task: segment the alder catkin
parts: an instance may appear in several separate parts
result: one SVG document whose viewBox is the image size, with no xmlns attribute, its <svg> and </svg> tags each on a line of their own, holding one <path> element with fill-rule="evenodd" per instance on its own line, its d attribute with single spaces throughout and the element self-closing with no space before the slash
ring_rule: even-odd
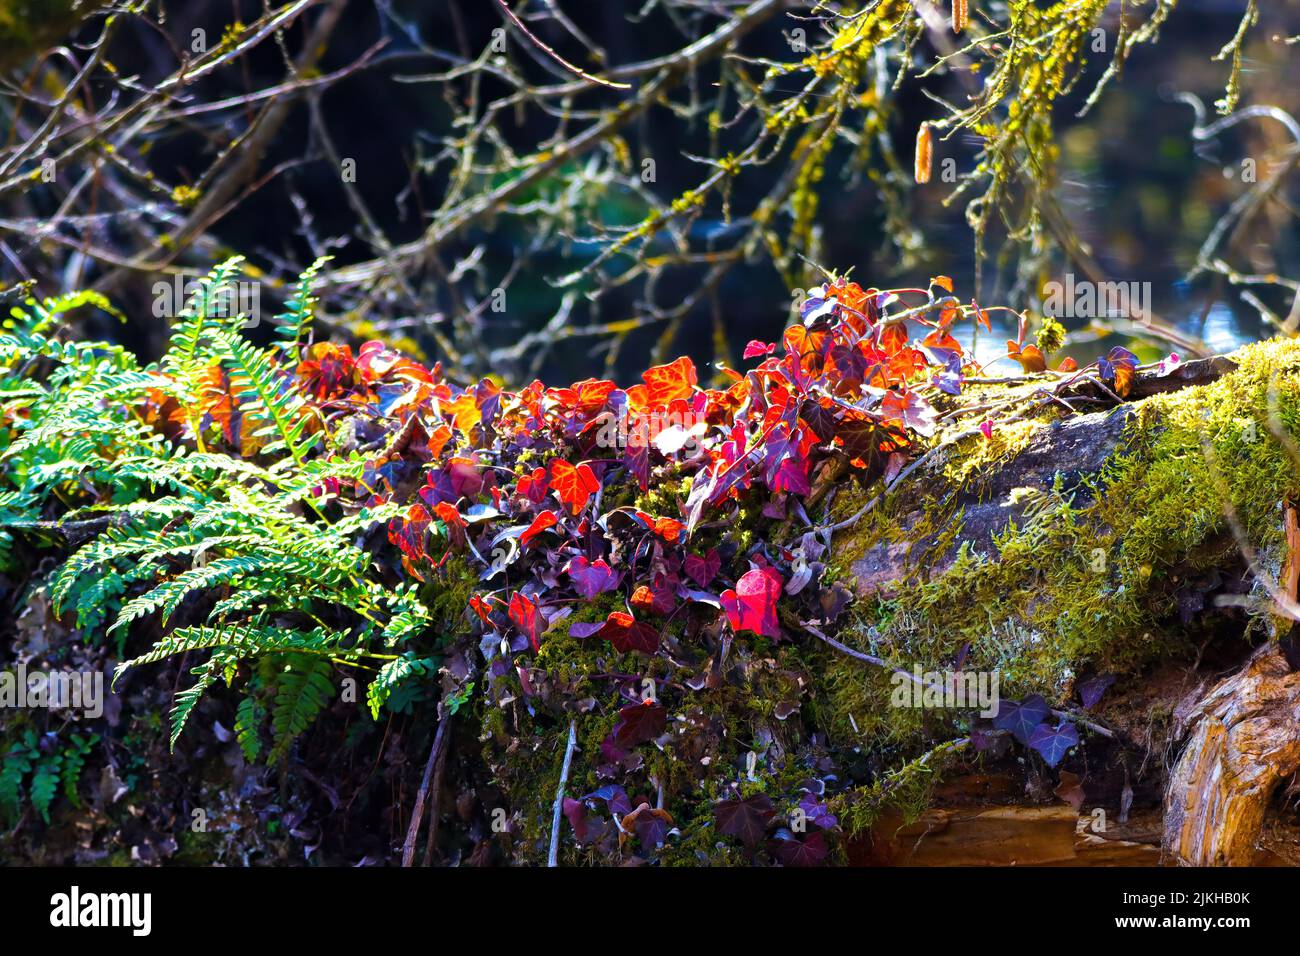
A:
<svg viewBox="0 0 1300 956">
<path fill-rule="evenodd" d="M 956 34 L 963 31 L 967 24 L 968 20 L 968 4 L 967 0 L 952 0 L 951 21 L 952 28 Z"/>
<path fill-rule="evenodd" d="M 929 123 L 923 122 L 918 130 L 916 141 L 915 166 L 914 175 L 917 184 L 925 184 L 929 182 L 931 175 L 933 148 L 932 132 Z"/>
</svg>

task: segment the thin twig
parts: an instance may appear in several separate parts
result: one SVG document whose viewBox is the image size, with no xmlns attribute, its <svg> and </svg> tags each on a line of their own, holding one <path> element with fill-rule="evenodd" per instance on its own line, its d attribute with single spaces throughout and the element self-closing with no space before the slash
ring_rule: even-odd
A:
<svg viewBox="0 0 1300 956">
<path fill-rule="evenodd" d="M 611 81 L 600 77 L 589 74 L 565 59 L 557 52 L 529 30 L 523 22 L 509 7 L 505 0 L 496 0 L 499 6 L 516 28 L 520 30 L 532 43 L 570 72 L 588 81 L 616 89 L 631 89 L 630 84 Z"/>
<path fill-rule="evenodd" d="M 554 804 L 549 852 L 548 857 L 548 867 L 558 867 L 558 858 L 560 824 L 566 785 L 570 770 L 573 753 L 576 747 L 576 721 L 571 721 L 563 764 Z"/>
<path fill-rule="evenodd" d="M 440 751 L 445 747 L 446 729 L 451 719 L 449 715 L 440 720 L 433 744 L 424 770 L 421 785 L 417 795 L 403 848 L 402 867 L 409 867 L 413 865 L 416 842 L 423 817 L 435 765 L 438 761 Z M 431 823 L 431 838 L 433 828 Z"/>
<path fill-rule="evenodd" d="M 816 627 L 805 622 L 800 622 L 800 627 L 834 648 L 850 656 L 867 663 L 887 669 L 919 685 L 941 693 L 946 693 L 946 688 L 929 683 L 915 673 L 896 666 L 878 657 L 857 651 L 830 637 Z M 1105 737 L 1115 740 L 1115 734 L 1106 727 L 1081 717 L 1077 713 L 1060 709 L 1052 709 L 1051 713 L 1059 718 L 1072 720 Z"/>
</svg>

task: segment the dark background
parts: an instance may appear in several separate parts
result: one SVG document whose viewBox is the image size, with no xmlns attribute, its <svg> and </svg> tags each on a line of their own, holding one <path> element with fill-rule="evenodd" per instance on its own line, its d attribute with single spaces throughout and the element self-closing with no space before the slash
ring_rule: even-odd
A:
<svg viewBox="0 0 1300 956">
<path fill-rule="evenodd" d="M 1243 155 L 1259 156 L 1260 176 L 1286 139 L 1278 124 L 1251 120 L 1205 145 L 1191 141 L 1192 109 L 1171 99 L 1178 90 L 1196 93 L 1209 105 L 1221 95 L 1229 67 L 1210 60 L 1237 28 L 1245 3 L 1225 0 L 1180 3 L 1155 45 L 1139 47 L 1088 118 L 1073 118 L 1109 58 L 1097 53 L 1077 89 L 1057 110 L 1061 162 L 1058 192 L 1071 220 L 1112 280 L 1152 282 L 1157 312 L 1221 350 L 1265 333 L 1256 313 L 1215 280 L 1181 281 L 1214 221 L 1244 187 L 1231 177 Z M 438 86 L 395 82 L 394 74 L 418 74 L 446 68 L 421 47 L 480 50 L 503 20 L 494 2 L 459 3 L 407 2 L 391 5 L 398 20 L 383 21 L 376 4 L 351 2 L 321 67 L 324 72 L 345 66 L 383 34 L 393 38 L 380 65 L 337 83 L 323 97 L 326 120 L 341 153 L 357 160 L 358 188 L 394 242 L 417 238 L 443 191 L 444 175 L 413 176 L 412 165 L 433 132 L 446 131 L 450 116 Z M 819 212 L 824 266 L 853 273 L 866 286 L 916 285 L 935 273 L 954 276 L 960 295 L 974 292 L 973 240 L 960 204 L 942 206 L 949 187 L 938 181 L 912 191 L 912 220 L 926 243 L 912 269 L 903 269 L 885 236 L 879 198 L 869 181 L 847 186 L 840 175 L 845 156 L 836 152 L 828 164 Z M 357 218 L 340 193 L 337 169 L 318 157 L 268 183 L 214 227 L 223 243 L 261 263 L 304 264 L 312 259 L 292 190 L 305 198 L 318 236 L 349 237 Z M 202 26 L 214 38 L 237 16 L 248 22 L 260 12 L 260 3 L 215 0 L 171 5 L 165 37 L 145 28 L 131 30 L 113 59 L 118 68 L 154 83 L 175 68 L 171 48 Z M 789 292 L 770 263 L 763 259 L 734 268 L 718 292 L 733 351 L 754 337 L 772 339 L 789 320 Z M 626 19 L 638 4 L 568 1 L 564 9 L 618 64 L 670 52 L 686 42 L 676 27 L 656 12 L 638 25 Z M 1267 4 L 1243 69 L 1244 105 L 1259 101 L 1292 109 L 1300 87 L 1291 48 L 1268 39 L 1279 32 L 1300 32 L 1294 4 Z M 667 200 L 698 184 L 705 170 L 681 157 L 684 152 L 707 153 L 707 133 L 654 108 L 627 134 L 634 155 L 657 158 L 656 194 Z M 584 252 L 546 254 L 513 288 L 506 314 L 487 313 L 484 334 L 495 345 L 507 344 L 551 316 L 560 298 L 546 278 L 569 271 Z M 146 163 L 180 182 L 197 177 L 215 155 L 212 130 L 199 126 L 152 144 Z M 240 70 L 226 70 L 194 91 L 198 99 L 216 99 L 284 79 L 281 51 L 272 41 L 261 45 Z M 449 256 L 485 241 L 487 276 L 505 274 L 525 238 L 516 222 L 504 217 L 471 233 Z M 917 124 L 939 112 L 911 80 L 899 95 L 890 130 L 901 157 L 909 158 Z M 158 350 L 164 329 L 148 308 L 149 283 L 142 279 L 122 291 L 135 325 L 119 334 L 145 353 Z M 1257 264 L 1283 271 L 1297 260 L 1297 233 L 1288 219 L 1250 251 Z M 309 136 L 305 110 L 297 110 L 262 164 L 264 169 L 303 155 Z M 675 346 L 703 363 L 713 359 L 711 319 L 702 311 L 684 324 Z M 567 380 L 593 372 L 585 342 L 555 351 L 543 371 L 549 380 Z M 1010 270 L 990 260 L 985 266 L 981 303 L 1026 307 L 1026 301 L 1008 301 Z M 790 26 L 778 16 L 745 41 L 746 53 L 789 56 L 780 30 Z M 733 193 L 733 209 L 749 211 L 776 170 L 740 176 Z M 622 353 L 618 371 L 625 380 L 641 369 L 657 330 L 636 335 Z M 502 135 L 526 153 L 553 128 L 527 117 L 523 126 L 503 125 Z M 953 155 L 962 170 L 971 167 L 975 150 L 969 136 L 939 144 L 936 162 Z M 607 319 L 637 313 L 634 289 L 606 296 L 601 313 Z M 681 269 L 665 279 L 662 298 L 687 296 L 699 274 Z M 339 264 L 374 258 L 366 243 L 353 239 L 332 250 Z M 564 55 L 582 64 L 584 52 L 571 36 L 541 32 Z M 1089 361 L 1099 351 L 1093 335 L 1083 334 L 1072 351 Z M 951 79 L 935 77 L 930 88 L 950 98 L 959 92 Z M 430 359 L 438 357 L 428 335 L 415 334 Z M 1269 303 L 1284 315 L 1290 303 L 1276 297 Z M 703 223 L 720 222 L 717 208 L 710 206 Z"/>
</svg>

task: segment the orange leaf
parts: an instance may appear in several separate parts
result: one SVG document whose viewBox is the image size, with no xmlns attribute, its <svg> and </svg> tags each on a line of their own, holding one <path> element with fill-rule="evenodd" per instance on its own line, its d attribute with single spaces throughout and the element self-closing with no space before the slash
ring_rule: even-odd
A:
<svg viewBox="0 0 1300 956">
<path fill-rule="evenodd" d="M 443 406 L 444 412 L 452 417 L 455 427 L 466 434 L 481 421 L 481 413 L 479 405 L 474 394 L 466 391 L 453 401 Z"/>
<path fill-rule="evenodd" d="M 645 585 L 640 585 L 635 590 L 630 599 L 630 604 L 636 611 L 647 614 L 653 613 L 655 601 L 654 595 L 651 589 Z"/>
<path fill-rule="evenodd" d="M 697 382 L 697 372 L 690 357 L 683 356 L 668 365 L 655 366 L 645 371 L 642 377 L 647 386 L 644 391 L 634 388 L 628 390 L 630 398 L 635 390 L 638 397 L 644 400 L 642 407 L 666 405 L 675 399 L 685 399 L 690 397 Z"/>
<path fill-rule="evenodd" d="M 439 458 L 446 444 L 453 436 L 452 430 L 444 423 L 439 423 L 429 435 L 427 445 L 430 455 L 434 458 Z"/>
<path fill-rule="evenodd" d="M 1045 358 L 1037 346 L 1030 344 L 1021 349 L 1014 341 L 1008 340 L 1008 356 L 1018 362 L 1026 373 L 1044 372 L 1047 368 Z"/>
<path fill-rule="evenodd" d="M 526 547 L 534 537 L 544 532 L 558 523 L 558 519 L 555 513 L 549 509 L 539 513 L 522 535 L 520 539 L 521 547 Z"/>
<path fill-rule="evenodd" d="M 551 479 L 550 486 L 562 504 L 574 515 L 578 514 L 586 505 L 592 495 L 601 487 L 589 465 L 583 462 L 576 466 L 563 459 L 555 459 L 551 464 Z"/>
</svg>

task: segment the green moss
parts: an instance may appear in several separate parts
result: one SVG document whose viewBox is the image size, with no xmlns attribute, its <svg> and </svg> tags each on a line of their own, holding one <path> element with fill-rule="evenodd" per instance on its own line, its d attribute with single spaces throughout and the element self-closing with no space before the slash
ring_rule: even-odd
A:
<svg viewBox="0 0 1300 956">
<path fill-rule="evenodd" d="M 955 445 L 946 456 L 942 474 L 951 483 L 959 485 L 983 475 L 1019 454 L 1029 443 L 1035 434 L 1045 426 L 1041 421 L 1030 419 L 995 425 L 992 429 L 992 438 L 985 438 L 982 434 L 968 437 Z"/>
<path fill-rule="evenodd" d="M 658 517 L 662 516 L 677 517 L 681 512 L 683 503 L 689 494 L 693 479 L 693 475 L 684 478 L 654 482 L 648 490 L 634 498 L 632 502 L 636 508 Z"/>
<path fill-rule="evenodd" d="M 477 571 L 463 554 L 453 553 L 434 572 L 421 590 L 421 597 L 429 608 L 434 619 L 441 621 L 448 627 L 452 627 L 464 617 L 473 595 L 482 588 Z"/>
<path fill-rule="evenodd" d="M 1176 613 L 1178 591 L 1201 574 L 1238 558 L 1242 549 L 1232 530 L 1231 514 L 1268 574 L 1277 575 L 1283 541 L 1281 502 L 1300 497 L 1300 471 L 1289 449 L 1300 424 L 1300 342 L 1274 342 L 1248 346 L 1232 356 L 1240 368 L 1209 386 L 1181 390 L 1134 403 L 1119 449 L 1083 486 L 1067 493 L 1059 478 L 1053 489 L 1017 489 L 1029 503 L 1021 520 L 996 536 L 986 552 L 963 544 L 950 568 L 929 580 L 922 562 L 888 598 L 864 603 L 843 641 L 903 666 L 938 670 L 968 643 L 967 669 L 997 671 L 1006 698 L 1034 692 L 1059 700 L 1067 696 L 1074 676 L 1085 668 L 1124 673 L 1187 646 L 1207 624 L 1182 625 Z M 923 710 L 889 707 L 889 674 L 836 653 L 817 674 L 821 705 L 835 733 L 851 733 L 866 744 L 918 743 L 961 728 Z M 843 561 L 856 559 L 864 547 L 901 538 L 918 541 L 934 529 L 924 506 L 897 500 L 877 509 L 849 541 L 835 543 Z M 978 475 L 987 463 L 1011 455 L 1034 429 L 1028 427 L 1002 447 L 982 449 L 976 462 L 954 461 L 944 471 L 951 488 Z M 945 498 L 942 481 L 935 500 Z"/>
<path fill-rule="evenodd" d="M 1036 336 L 1036 341 L 1039 348 L 1044 355 L 1049 355 L 1059 350 L 1065 344 L 1066 336 L 1066 331 L 1063 325 L 1053 317 L 1049 315 L 1043 317 L 1040 328 Z"/>
</svg>

